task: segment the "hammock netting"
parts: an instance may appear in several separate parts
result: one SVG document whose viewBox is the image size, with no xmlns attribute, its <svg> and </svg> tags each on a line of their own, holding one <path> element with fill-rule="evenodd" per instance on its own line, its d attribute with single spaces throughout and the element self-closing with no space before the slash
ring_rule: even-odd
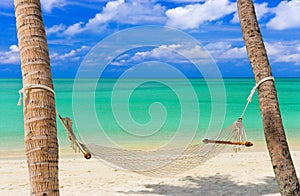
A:
<svg viewBox="0 0 300 196">
<path fill-rule="evenodd" d="M 134 150 L 119 148 L 107 147 L 95 144 L 87 144 L 87 148 L 92 154 L 92 155 L 118 167 L 138 173 L 143 175 L 159 177 L 173 176 L 174 175 L 179 174 L 194 168 L 199 165 L 221 153 L 229 150 L 236 151 L 240 150 L 246 142 L 245 130 L 241 118 L 223 130 L 213 138 L 210 138 L 211 143 L 201 142 L 197 144 L 191 144 L 182 148 L 162 148 L 150 151 L 142 150 Z M 228 144 L 229 141 L 232 144 Z"/>
</svg>

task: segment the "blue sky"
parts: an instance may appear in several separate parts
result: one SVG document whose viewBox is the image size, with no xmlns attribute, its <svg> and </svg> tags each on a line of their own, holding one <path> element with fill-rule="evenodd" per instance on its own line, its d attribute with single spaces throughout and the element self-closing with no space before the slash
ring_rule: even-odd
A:
<svg viewBox="0 0 300 196">
<path fill-rule="evenodd" d="M 127 28 L 146 25 L 156 25 L 172 27 L 183 31 L 198 40 L 201 44 L 211 55 L 224 77 L 249 77 L 253 76 L 244 45 L 237 15 L 236 1 L 227 0 L 117 0 L 113 1 L 97 0 L 85 0 L 81 1 L 71 0 L 42 0 L 42 11 L 47 34 L 53 76 L 59 78 L 74 77 L 81 62 L 93 46 L 106 37 L 114 33 Z M 299 15 L 300 9 L 300 0 L 283 1 L 271 0 L 255 0 L 255 6 L 273 73 L 276 77 L 300 77 L 300 19 Z M 21 77 L 18 45 L 16 35 L 15 20 L 12 0 L 2 0 L 0 6 L 1 29 L 0 36 L 0 77 Z M 168 50 L 175 45 L 163 45 L 156 47 L 147 47 L 131 50 L 116 57 L 114 62 L 107 68 L 106 76 L 111 77 L 118 76 L 122 71 L 130 66 L 152 60 L 173 63 L 179 69 L 184 69 L 187 65 L 182 61 L 174 62 L 175 56 Z M 194 76 L 192 72 L 184 74 Z"/>
</svg>

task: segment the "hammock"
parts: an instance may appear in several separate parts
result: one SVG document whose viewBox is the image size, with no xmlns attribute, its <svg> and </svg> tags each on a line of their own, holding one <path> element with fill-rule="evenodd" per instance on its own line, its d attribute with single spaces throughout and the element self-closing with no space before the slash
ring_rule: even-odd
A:
<svg viewBox="0 0 300 196">
<path fill-rule="evenodd" d="M 221 131 L 218 136 L 215 137 L 210 140 L 205 139 L 202 143 L 195 144 L 191 144 L 184 148 L 164 148 L 152 151 L 134 150 L 111 148 L 93 144 L 88 145 L 89 150 L 93 153 L 94 156 L 120 167 L 140 174 L 159 177 L 172 176 L 189 170 L 199 165 L 223 151 L 230 149 L 237 151 L 244 146 L 243 142 L 246 141 L 244 128 L 241 119 L 232 124 L 232 125 Z M 239 143 L 233 143 L 229 145 L 228 141 L 233 142 L 241 142 Z"/>
<path fill-rule="evenodd" d="M 232 124 L 226 128 L 220 131 L 218 135 L 209 139 L 204 139 L 203 141 L 196 144 L 191 144 L 183 148 L 162 148 L 150 151 L 142 150 L 133 150 L 118 148 L 103 146 L 96 144 L 89 144 L 85 145 L 77 140 L 72 128 L 72 122 L 70 118 L 64 118 L 57 112 L 60 119 L 65 128 L 74 147 L 79 149 L 83 153 L 85 158 L 87 159 L 91 158 L 91 154 L 96 157 L 106 162 L 121 168 L 145 175 L 159 177 L 172 176 L 189 170 L 216 156 L 217 155 L 230 149 L 236 152 L 240 150 L 244 147 L 250 147 L 254 145 L 251 142 L 247 140 L 246 134 L 242 120 L 248 106 L 251 101 L 254 94 L 259 85 L 268 80 L 274 80 L 274 77 L 266 77 L 256 84 L 251 91 L 250 95 L 248 97 L 248 101 L 240 117 Z M 47 86 L 39 85 L 32 85 L 19 91 L 20 95 L 19 103 L 21 103 L 23 93 L 26 98 L 26 90 L 33 88 L 42 88 L 54 93 L 54 91 Z"/>
</svg>

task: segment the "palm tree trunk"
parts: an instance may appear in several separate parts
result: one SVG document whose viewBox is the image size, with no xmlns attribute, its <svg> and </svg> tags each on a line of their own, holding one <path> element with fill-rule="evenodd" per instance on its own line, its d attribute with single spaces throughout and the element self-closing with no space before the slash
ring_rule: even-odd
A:
<svg viewBox="0 0 300 196">
<path fill-rule="evenodd" d="M 266 141 L 277 182 L 279 186 L 282 195 L 299 195 L 299 184 L 294 166 L 290 154 L 289 149 L 284 130 L 280 113 L 276 89 L 275 88 L 274 81 L 268 80 L 260 85 L 258 89 L 258 96 Z M 262 79 L 268 76 L 272 76 L 272 74 L 267 55 L 263 41 L 258 24 L 252 0 L 237 0 L 238 12 L 244 40 L 247 49 L 248 55 L 254 74 L 256 82 L 258 82 Z"/>
<path fill-rule="evenodd" d="M 54 94 L 52 92 L 42 88 L 28 89 L 24 102 L 24 114 L 25 148 L 27 159 L 30 181 L 30 191 L 31 195 L 59 195 L 58 168 L 58 145 L 56 127 L 56 115 Z M 22 71 L 23 87 L 30 85 L 44 85 L 52 89 L 53 87 L 50 66 L 50 62 L 44 26 L 42 18 L 40 0 L 14 0 L 15 11 L 17 27 L 18 41 L 20 52 L 21 65 Z"/>
</svg>

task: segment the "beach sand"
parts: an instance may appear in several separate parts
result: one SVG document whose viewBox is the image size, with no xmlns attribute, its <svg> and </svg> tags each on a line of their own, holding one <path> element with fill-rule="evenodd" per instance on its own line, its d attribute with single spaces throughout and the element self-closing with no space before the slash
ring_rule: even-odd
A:
<svg viewBox="0 0 300 196">
<path fill-rule="evenodd" d="M 132 172 L 110 167 L 97 159 L 86 160 L 82 158 L 82 154 L 76 154 L 69 151 L 60 152 L 60 165 L 59 174 L 61 195 L 122 195 L 181 195 L 211 195 L 209 196 L 218 195 L 247 195 L 251 196 L 268 195 L 280 195 L 274 176 L 269 156 L 264 144 L 257 146 L 238 153 L 223 153 L 194 169 L 177 176 L 165 178 L 156 178 L 140 175 Z M 1 175 L 0 182 L 0 191 L 1 195 L 29 195 L 29 182 L 25 157 L 21 151 L 4 156 L 2 155 L 0 161 L 0 171 Z M 298 146 L 291 147 L 291 152 L 296 169 L 298 174 L 300 174 L 300 151 Z"/>
</svg>

